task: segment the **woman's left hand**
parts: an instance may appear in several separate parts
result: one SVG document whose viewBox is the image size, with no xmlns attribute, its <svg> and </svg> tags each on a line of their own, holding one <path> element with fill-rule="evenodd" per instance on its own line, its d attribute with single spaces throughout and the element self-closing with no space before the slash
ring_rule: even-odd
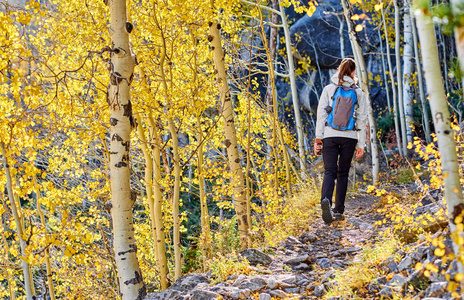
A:
<svg viewBox="0 0 464 300">
<path fill-rule="evenodd" d="M 356 153 L 356 159 L 358 159 L 362 157 L 364 153 L 364 149 L 362 148 L 357 148 Z"/>
</svg>

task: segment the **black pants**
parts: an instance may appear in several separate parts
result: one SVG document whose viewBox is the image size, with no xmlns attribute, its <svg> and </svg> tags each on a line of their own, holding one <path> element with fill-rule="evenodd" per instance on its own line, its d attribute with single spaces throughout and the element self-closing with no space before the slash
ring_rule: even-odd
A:
<svg viewBox="0 0 464 300">
<path fill-rule="evenodd" d="M 337 180 L 335 199 L 335 206 L 333 210 L 336 213 L 343 213 L 345 206 L 344 207 L 348 183 L 348 177 L 352 159 L 358 141 L 355 139 L 340 137 L 323 138 L 323 145 L 322 152 L 325 171 L 323 181 L 321 193 L 321 199 L 328 198 L 332 206 L 332 200 L 335 184 L 335 180 Z"/>
</svg>

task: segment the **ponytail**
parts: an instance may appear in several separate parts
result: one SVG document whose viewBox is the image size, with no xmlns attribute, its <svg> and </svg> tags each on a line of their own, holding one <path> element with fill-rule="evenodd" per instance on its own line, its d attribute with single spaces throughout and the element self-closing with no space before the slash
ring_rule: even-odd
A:
<svg viewBox="0 0 464 300">
<path fill-rule="evenodd" d="M 356 68 L 356 65 L 354 60 L 350 58 L 347 58 L 343 59 L 338 69 L 339 75 L 339 80 L 338 84 L 341 85 L 344 81 L 344 76 L 348 76 L 351 77 L 351 75 Z"/>
</svg>

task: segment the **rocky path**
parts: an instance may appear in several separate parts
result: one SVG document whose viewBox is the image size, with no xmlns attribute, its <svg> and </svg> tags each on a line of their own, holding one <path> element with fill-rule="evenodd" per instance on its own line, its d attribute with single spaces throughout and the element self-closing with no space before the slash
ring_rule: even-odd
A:
<svg viewBox="0 0 464 300">
<path fill-rule="evenodd" d="M 376 212 L 377 198 L 366 194 L 350 195 L 346 203 L 345 220 L 326 225 L 319 216 L 310 224 L 309 230 L 297 237 L 289 237 L 277 247 L 266 249 L 266 254 L 256 249 L 245 250 L 241 254 L 249 260 L 253 270 L 253 275 L 232 275 L 225 281 L 211 285 L 208 274 L 190 274 L 180 278 L 166 291 L 148 295 L 145 299 L 149 300 L 156 299 L 194 299 L 198 300 L 221 299 L 257 299 L 261 300 L 282 299 L 316 299 L 327 298 L 326 293 L 336 283 L 333 279 L 337 270 L 343 270 L 359 259 L 357 255 L 366 247 L 373 244 L 385 227 L 375 228 L 374 222 L 384 218 Z M 384 269 L 386 276 L 378 278 L 359 292 L 358 299 L 371 299 L 390 298 L 394 292 L 414 291 L 417 286 L 416 299 L 452 299 L 451 294 L 446 292 L 446 283 L 443 275 L 434 279 L 423 277 L 423 270 L 415 271 L 414 266 L 418 261 L 425 264 L 433 259 L 433 247 L 424 243 L 418 243 L 407 253 L 401 250 L 396 260 L 392 256 L 379 267 Z M 333 300 L 345 298 L 341 297 L 328 298 Z M 444 265 L 451 273 L 449 265 Z M 436 298 L 422 298 L 428 296 Z"/>
</svg>

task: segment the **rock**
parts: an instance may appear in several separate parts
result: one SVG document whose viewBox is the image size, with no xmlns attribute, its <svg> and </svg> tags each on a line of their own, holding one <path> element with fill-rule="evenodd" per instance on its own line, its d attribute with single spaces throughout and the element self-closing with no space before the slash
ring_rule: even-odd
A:
<svg viewBox="0 0 464 300">
<path fill-rule="evenodd" d="M 301 255 L 303 256 L 298 256 L 294 258 L 292 258 L 286 261 L 285 264 L 290 265 L 297 265 L 301 263 L 311 263 L 312 261 L 312 259 L 307 255 Z"/>
<path fill-rule="evenodd" d="M 425 291 L 426 296 L 429 297 L 438 297 L 442 296 L 446 293 L 447 283 L 448 282 L 434 282 L 436 283 L 432 283 Z"/>
<path fill-rule="evenodd" d="M 323 284 L 316 286 L 316 287 L 314 291 L 314 296 L 318 297 L 319 298 L 326 294 L 327 291 L 324 285 L 325 284 Z"/>
<path fill-rule="evenodd" d="M 266 282 L 263 278 L 259 277 L 253 277 L 253 278 L 242 281 L 239 286 L 240 289 L 248 289 L 252 291 L 253 292 L 257 291 L 263 288 L 268 284 Z"/>
<path fill-rule="evenodd" d="M 307 264 L 303 263 L 298 264 L 300 265 L 294 266 L 291 268 L 294 270 L 310 270 L 311 268 L 311 266 Z"/>
<path fill-rule="evenodd" d="M 233 274 L 229 276 L 228 275 L 227 280 L 235 280 L 239 277 L 235 274 Z"/>
<path fill-rule="evenodd" d="M 384 286 L 380 291 L 378 295 L 381 297 L 390 298 L 391 298 L 393 294 L 393 290 L 392 288 L 388 286 Z"/>
<path fill-rule="evenodd" d="M 323 277 L 321 281 L 321 284 L 325 283 L 327 280 L 334 277 L 335 270 L 331 270 L 327 272 Z"/>
<path fill-rule="evenodd" d="M 388 257 L 385 261 L 381 263 L 381 267 L 386 271 L 390 273 L 391 272 L 395 273 L 399 272 L 398 267 L 395 261 L 393 256 Z"/>
<path fill-rule="evenodd" d="M 378 292 L 382 289 L 380 288 L 387 283 L 386 277 L 384 276 L 377 278 L 372 281 L 368 286 L 367 289 L 371 292 Z"/>
<path fill-rule="evenodd" d="M 315 262 L 322 268 L 327 268 L 331 267 L 332 263 L 328 258 L 322 258 L 320 259 L 319 259 Z"/>
<path fill-rule="evenodd" d="M 411 267 L 414 262 L 413 258 L 409 257 L 411 256 L 406 256 L 406 257 L 402 259 L 400 263 L 398 265 L 398 269 L 400 272 L 407 269 Z"/>
<path fill-rule="evenodd" d="M 248 260 L 251 265 L 261 265 L 265 266 L 269 265 L 272 261 L 272 258 L 268 255 L 256 249 L 252 248 L 241 251 L 240 250 L 240 255 L 244 257 Z"/>
<path fill-rule="evenodd" d="M 298 288 L 288 288 L 284 289 L 285 292 L 291 294 L 296 294 L 300 293 L 300 289 Z"/>
<path fill-rule="evenodd" d="M 241 284 L 242 281 L 246 279 L 246 275 L 242 274 L 240 274 L 233 284 L 232 285 L 232 286 L 237 287 Z"/>
<path fill-rule="evenodd" d="M 218 293 L 208 291 L 206 290 L 194 290 L 191 297 L 192 300 L 216 300 L 218 295 L 216 294 Z"/>
<path fill-rule="evenodd" d="M 279 282 L 274 279 L 275 278 L 271 278 L 269 279 L 267 284 L 270 289 L 275 289 L 279 288 Z"/>
<path fill-rule="evenodd" d="M 259 300 L 271 300 L 272 296 L 267 293 L 261 293 L 259 297 Z"/>
<path fill-rule="evenodd" d="M 181 294 L 189 292 L 193 290 L 201 283 L 205 283 L 210 284 L 209 280 L 204 276 L 200 274 L 190 274 L 179 277 L 173 285 L 164 291 L 154 293 L 147 295 L 145 299 L 148 300 L 177 299 L 175 298 L 181 295 Z"/>
<path fill-rule="evenodd" d="M 401 275 L 397 274 L 395 274 L 390 281 L 389 281 L 385 284 L 392 287 L 403 287 L 406 281 L 405 277 Z"/>
<path fill-rule="evenodd" d="M 418 246 L 412 255 L 412 258 L 417 261 L 420 261 L 427 256 L 427 252 L 428 253 L 430 248 L 426 246 Z"/>
<path fill-rule="evenodd" d="M 247 299 L 251 294 L 251 291 L 247 289 L 243 290 L 238 290 L 232 293 L 231 294 L 232 299 L 237 300 Z"/>
<path fill-rule="evenodd" d="M 310 234 L 306 232 L 305 232 L 299 236 L 298 239 L 301 243 L 304 243 L 313 242 L 317 240 L 317 236 L 314 234 Z"/>
<path fill-rule="evenodd" d="M 291 244 L 295 245 L 299 245 L 301 242 L 296 238 L 292 236 L 290 236 L 286 238 L 285 242 Z"/>
<path fill-rule="evenodd" d="M 406 280 L 407 283 L 411 285 L 415 288 L 419 290 L 430 283 L 430 280 L 426 277 L 425 277 L 421 271 L 422 270 L 416 270 L 418 271 L 414 271 Z"/>
<path fill-rule="evenodd" d="M 279 298 L 284 299 L 288 298 L 288 294 L 281 290 L 274 290 L 270 292 L 270 295 L 273 297 L 275 297 Z"/>
</svg>

